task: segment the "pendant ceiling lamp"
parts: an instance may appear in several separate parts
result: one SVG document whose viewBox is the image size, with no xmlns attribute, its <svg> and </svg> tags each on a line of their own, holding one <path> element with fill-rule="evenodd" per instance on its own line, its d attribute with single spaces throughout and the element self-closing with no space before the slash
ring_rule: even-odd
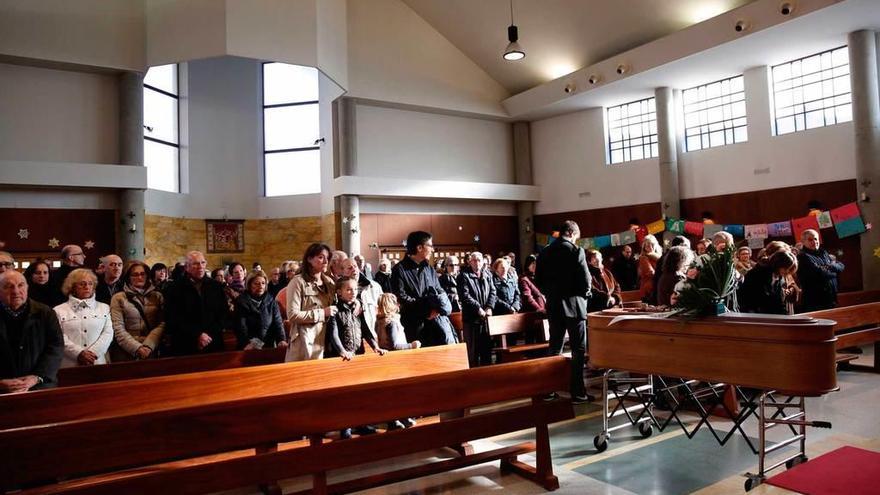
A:
<svg viewBox="0 0 880 495">
<path fill-rule="evenodd" d="M 519 60 L 525 57 L 525 52 L 519 44 L 518 41 L 518 29 L 513 20 L 513 6 L 512 4 L 513 0 L 510 0 L 511 25 L 507 28 L 509 43 L 504 51 L 503 58 L 509 61 L 514 61 Z"/>
</svg>

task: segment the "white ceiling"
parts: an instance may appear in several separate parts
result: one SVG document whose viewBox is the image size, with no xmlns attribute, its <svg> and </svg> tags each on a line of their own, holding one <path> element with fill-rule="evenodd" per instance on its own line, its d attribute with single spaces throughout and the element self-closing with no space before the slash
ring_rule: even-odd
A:
<svg viewBox="0 0 880 495">
<path fill-rule="evenodd" d="M 402 0 L 511 93 L 516 94 L 690 26 L 755 0 L 513 0 L 514 20 L 519 29 L 520 43 L 527 54 L 524 59 L 514 62 L 505 61 L 501 56 L 507 44 L 507 27 L 510 23 L 510 0 Z"/>
</svg>

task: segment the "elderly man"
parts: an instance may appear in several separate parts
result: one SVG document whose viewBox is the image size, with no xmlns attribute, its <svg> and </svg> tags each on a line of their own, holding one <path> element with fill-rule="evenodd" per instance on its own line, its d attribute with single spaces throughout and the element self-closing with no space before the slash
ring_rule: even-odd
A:
<svg viewBox="0 0 880 495">
<path fill-rule="evenodd" d="M 83 267 L 86 257 L 82 248 L 78 245 L 70 244 L 64 246 L 61 251 L 61 266 L 53 271 L 50 275 L 50 282 L 53 292 L 53 306 L 67 301 L 67 297 L 62 294 L 61 287 L 68 274 L 75 269 Z"/>
<path fill-rule="evenodd" d="M 485 261 L 481 252 L 472 252 L 468 257 L 468 264 L 458 275 L 457 287 L 461 297 L 462 316 L 470 366 L 474 367 L 492 364 L 492 339 L 488 332 L 487 318 L 492 315 L 497 299 L 495 286 L 492 281 L 492 275 L 484 266 Z"/>
<path fill-rule="evenodd" d="M 122 280 L 123 262 L 121 258 L 115 254 L 110 254 L 102 258 L 102 262 L 105 268 L 103 275 L 99 280 L 95 295 L 97 301 L 102 302 L 109 305 L 111 299 L 113 295 L 123 290 L 124 284 Z"/>
<path fill-rule="evenodd" d="M 55 312 L 47 306 L 27 298 L 27 283 L 23 275 L 13 270 L 7 270 L 0 274 L 0 337 L 0 394 L 22 392 L 30 390 L 57 386 L 57 372 L 61 363 L 64 347 L 63 335 Z"/>
<path fill-rule="evenodd" d="M 334 281 L 343 276 L 342 271 L 342 261 L 348 259 L 348 255 L 344 251 L 336 250 L 331 253 L 331 258 L 329 262 L 330 274 Z"/>
<path fill-rule="evenodd" d="M 371 264 L 367 262 L 364 256 L 360 254 L 356 254 L 351 257 L 356 263 L 359 270 L 361 274 L 365 275 L 368 279 L 373 280 L 373 272 Z"/>
<path fill-rule="evenodd" d="M 621 290 L 626 291 L 638 290 L 639 286 L 638 275 L 637 271 L 638 267 L 638 260 L 634 257 L 631 245 L 625 245 L 622 249 L 619 256 L 615 258 L 612 264 L 612 273 L 620 284 Z"/>
<path fill-rule="evenodd" d="M 797 256 L 798 266 L 797 275 L 802 291 L 802 306 L 801 311 L 806 312 L 832 308 L 837 305 L 838 275 L 845 269 L 844 265 L 820 246 L 819 232 L 808 228 L 801 235 L 802 248 Z"/>
<path fill-rule="evenodd" d="M 206 274 L 207 263 L 203 253 L 195 250 L 187 254 L 185 268 L 185 276 L 171 283 L 165 291 L 165 332 L 170 338 L 170 354 L 175 355 L 186 355 L 210 352 L 224 351 L 224 346 L 222 334 L 228 309 L 226 298 L 222 285 Z"/>
<path fill-rule="evenodd" d="M 271 271 L 270 278 L 268 284 L 267 290 L 271 297 L 275 298 L 280 290 L 286 286 L 282 286 L 282 278 L 283 280 L 281 269 L 280 267 L 274 267 Z"/>
<path fill-rule="evenodd" d="M 409 234 L 406 241 L 407 256 L 392 269 L 391 284 L 393 293 L 397 296 L 400 306 L 401 321 L 408 341 L 419 340 L 424 346 L 452 344 L 457 343 L 457 338 L 448 317 L 452 309 L 448 296 L 440 285 L 437 273 L 429 264 L 434 250 L 431 233 L 421 231 L 416 231 Z"/>
<path fill-rule="evenodd" d="M 8 252 L 4 251 L 0 251 L 0 274 L 8 270 L 12 270 L 14 267 L 14 259 L 12 255 Z"/>
<path fill-rule="evenodd" d="M 550 329 L 549 354 L 554 355 L 561 354 L 565 334 L 568 333 L 572 356 L 570 391 L 572 403 L 579 404 L 595 399 L 586 392 L 584 378 L 586 343 L 586 327 L 588 300 L 591 294 L 591 279 L 584 250 L 575 244 L 580 234 L 579 226 L 573 221 L 564 221 L 559 238 L 543 250 L 537 259 L 536 272 L 536 283 L 547 298 L 546 305 Z"/>
</svg>

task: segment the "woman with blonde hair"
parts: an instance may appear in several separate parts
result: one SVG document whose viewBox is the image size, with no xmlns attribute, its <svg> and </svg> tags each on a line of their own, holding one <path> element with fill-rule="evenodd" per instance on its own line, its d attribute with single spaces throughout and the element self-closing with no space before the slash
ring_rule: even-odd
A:
<svg viewBox="0 0 880 495">
<path fill-rule="evenodd" d="M 64 341 L 64 352 L 61 367 L 70 367 L 84 365 L 107 364 L 108 360 L 106 355 L 114 337 L 109 305 L 96 301 L 95 296 L 97 277 L 91 270 L 80 268 L 70 272 L 62 285 L 62 293 L 68 297 L 68 301 L 59 305 L 54 308 L 62 330 Z"/>
<path fill-rule="evenodd" d="M 639 259 L 638 272 L 640 283 L 640 296 L 643 302 L 651 303 L 650 298 L 654 291 L 654 276 L 656 269 L 657 262 L 662 254 L 662 248 L 654 235 L 646 235 L 641 245 L 641 254 Z"/>
</svg>

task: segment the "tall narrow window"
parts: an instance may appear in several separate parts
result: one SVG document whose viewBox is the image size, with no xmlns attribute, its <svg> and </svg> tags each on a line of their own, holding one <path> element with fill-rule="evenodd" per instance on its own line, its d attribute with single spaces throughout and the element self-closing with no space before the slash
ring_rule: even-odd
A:
<svg viewBox="0 0 880 495">
<path fill-rule="evenodd" d="M 743 77 L 742 75 L 695 87 L 682 92 L 684 111 L 686 152 L 747 141 L 747 127 L 745 97 Z"/>
<path fill-rule="evenodd" d="M 293 195 L 319 193 L 321 189 L 320 178 L 320 149 L 318 144 L 320 136 L 318 94 L 318 74 L 315 68 L 273 62 L 263 64 L 263 97 L 265 196 Z"/>
<path fill-rule="evenodd" d="M 774 103 L 774 133 L 778 135 L 831 125 L 852 120 L 851 95 L 848 56 L 848 50 L 845 46 L 772 67 Z"/>
<path fill-rule="evenodd" d="M 179 112 L 178 68 L 176 64 L 150 67 L 144 78 L 144 163 L 147 169 L 148 188 L 172 192 L 179 192 Z"/>
<path fill-rule="evenodd" d="M 642 159 L 657 157 L 658 153 L 657 129 L 655 99 L 653 97 L 609 108 L 607 110 L 608 142 L 608 156 L 609 164 L 613 164 Z"/>
</svg>

